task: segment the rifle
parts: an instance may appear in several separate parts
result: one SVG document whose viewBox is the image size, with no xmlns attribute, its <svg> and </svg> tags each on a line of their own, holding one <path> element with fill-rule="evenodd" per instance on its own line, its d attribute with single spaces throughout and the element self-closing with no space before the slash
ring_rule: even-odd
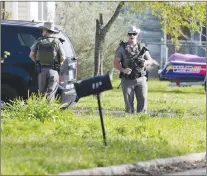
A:
<svg viewBox="0 0 207 176">
<path fill-rule="evenodd" d="M 147 47 L 143 46 L 141 50 L 137 55 L 133 56 L 132 61 L 132 70 L 138 67 L 138 66 L 142 68 L 144 67 L 144 64 L 145 60 L 143 59 L 138 58 L 143 55 L 146 51 L 150 51 L 149 50 Z"/>
<path fill-rule="evenodd" d="M 122 78 L 124 75 L 124 79 L 127 78 L 132 78 L 134 75 L 133 70 L 134 70 L 138 67 L 143 68 L 144 66 L 145 59 L 144 61 L 144 59 L 140 59 L 140 55 L 141 57 L 146 51 L 150 51 L 149 50 L 147 47 L 143 46 L 140 52 L 132 57 L 132 67 L 131 65 L 132 72 L 128 75 L 121 72 L 119 77 Z M 121 82 L 117 88 L 118 89 L 120 88 L 121 84 Z"/>
</svg>

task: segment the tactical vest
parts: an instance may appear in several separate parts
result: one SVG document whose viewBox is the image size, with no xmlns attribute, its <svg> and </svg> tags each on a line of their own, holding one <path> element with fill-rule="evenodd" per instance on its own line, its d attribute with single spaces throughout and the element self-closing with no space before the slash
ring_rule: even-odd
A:
<svg viewBox="0 0 207 176">
<path fill-rule="evenodd" d="M 124 53 L 123 58 L 121 58 L 121 63 L 123 68 L 133 68 L 133 64 L 134 64 L 132 61 L 133 56 L 137 55 L 140 51 L 144 45 L 143 43 L 137 43 L 133 49 L 133 51 L 130 47 L 128 43 L 129 42 L 124 42 L 122 41 L 119 45 L 123 47 L 125 52 Z M 136 69 L 133 69 L 131 74 L 129 75 L 124 75 L 124 77 L 131 79 L 135 79 L 141 76 L 145 76 L 146 74 L 146 73 L 145 69 L 140 67 L 136 67 Z M 121 72 L 120 77 L 123 77 L 123 75 Z M 140 58 L 141 60 L 141 57 Z"/>
<path fill-rule="evenodd" d="M 60 61 L 55 59 L 59 58 L 57 57 L 58 53 L 59 41 L 60 43 L 59 39 L 58 39 L 54 37 L 42 37 L 37 40 L 37 52 L 36 57 L 37 55 L 37 60 L 39 61 L 41 65 L 53 65 L 58 62 Z M 51 42 L 50 38 L 54 39 Z"/>
</svg>

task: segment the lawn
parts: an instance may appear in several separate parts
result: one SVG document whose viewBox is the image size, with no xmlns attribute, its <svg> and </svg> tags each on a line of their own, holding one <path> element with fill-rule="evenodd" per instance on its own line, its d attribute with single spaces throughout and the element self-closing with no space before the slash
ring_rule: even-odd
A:
<svg viewBox="0 0 207 176">
<path fill-rule="evenodd" d="M 56 101 L 52 104 L 45 104 L 44 100 L 37 97 L 31 97 L 25 105 L 20 101 L 16 101 L 13 106 L 8 106 L 2 112 L 1 139 L 2 143 L 1 148 L 2 158 L 1 163 L 2 175 L 14 175 L 55 174 L 71 170 L 96 167 L 127 163 L 133 163 L 140 161 L 163 157 L 175 156 L 198 152 L 206 151 L 206 98 L 203 86 L 199 86 L 182 88 L 171 88 L 167 86 L 168 83 L 163 81 L 149 80 L 148 110 L 154 115 L 144 115 L 139 114 L 133 115 L 121 115 L 104 114 L 104 120 L 108 145 L 104 147 L 103 142 L 99 115 L 95 111 L 97 108 L 97 101 L 95 95 L 81 99 L 71 110 L 59 110 L 59 105 Z M 116 80 L 112 82 L 114 89 L 103 93 L 101 96 L 102 109 L 106 110 L 124 110 L 123 99 L 121 89 L 116 89 L 120 81 Z M 86 113 L 74 114 L 75 109 L 85 109 L 90 110 Z"/>
</svg>

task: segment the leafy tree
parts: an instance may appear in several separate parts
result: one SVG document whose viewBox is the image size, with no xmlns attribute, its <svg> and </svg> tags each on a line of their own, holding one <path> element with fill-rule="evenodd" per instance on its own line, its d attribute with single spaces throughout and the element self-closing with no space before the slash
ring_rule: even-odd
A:
<svg viewBox="0 0 207 176">
<path fill-rule="evenodd" d="M 11 17 L 11 13 L 5 10 L 6 9 L 1 9 L 1 19 L 4 20 L 12 18 Z"/>
<path fill-rule="evenodd" d="M 197 32 L 201 34 L 202 36 L 201 31 L 202 27 L 205 27 L 206 23 L 206 3 L 204 2 L 130 2 L 130 7 L 134 10 L 138 11 L 139 13 L 143 13 L 145 10 L 149 8 L 154 16 L 158 17 L 161 20 L 162 30 L 168 34 L 171 38 L 172 42 L 179 46 L 179 42 L 178 40 L 180 36 L 186 37 L 187 41 L 191 39 L 185 34 L 183 30 L 186 28 L 193 32 Z"/>
</svg>

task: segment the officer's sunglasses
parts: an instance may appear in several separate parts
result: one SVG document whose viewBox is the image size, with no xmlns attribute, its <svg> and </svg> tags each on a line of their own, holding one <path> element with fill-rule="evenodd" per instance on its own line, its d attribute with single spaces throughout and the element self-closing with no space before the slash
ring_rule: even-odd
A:
<svg viewBox="0 0 207 176">
<path fill-rule="evenodd" d="M 136 34 L 138 33 L 128 33 L 129 36 L 133 35 L 134 36 L 138 35 Z"/>
</svg>

